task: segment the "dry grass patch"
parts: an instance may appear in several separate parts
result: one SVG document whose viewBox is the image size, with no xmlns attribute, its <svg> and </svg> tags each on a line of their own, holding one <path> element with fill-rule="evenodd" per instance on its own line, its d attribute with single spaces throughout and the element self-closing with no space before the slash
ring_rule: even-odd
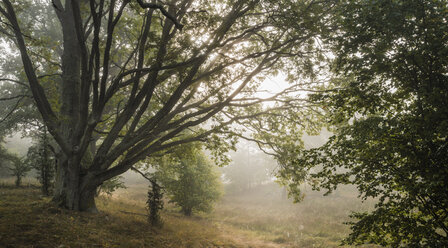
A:
<svg viewBox="0 0 448 248">
<path fill-rule="evenodd" d="M 112 199 L 105 197 L 101 197 L 97 200 L 100 214 L 72 212 L 58 208 L 50 202 L 50 198 L 42 197 L 38 188 L 32 187 L 25 188 L 0 187 L 0 247 L 133 247 L 190 247 L 194 248 L 207 247 L 237 248 L 242 247 L 270 247 L 262 245 L 252 246 L 245 243 L 239 244 L 226 235 L 209 220 L 199 217 L 186 218 L 177 213 L 167 211 L 162 214 L 165 223 L 162 229 L 151 228 L 146 221 L 144 202 Z"/>
</svg>

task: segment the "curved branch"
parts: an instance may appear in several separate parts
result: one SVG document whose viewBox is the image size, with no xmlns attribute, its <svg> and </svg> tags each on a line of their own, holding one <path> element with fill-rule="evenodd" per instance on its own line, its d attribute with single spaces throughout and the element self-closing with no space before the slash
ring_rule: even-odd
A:
<svg viewBox="0 0 448 248">
<path fill-rule="evenodd" d="M 138 173 L 153 184 L 156 184 L 157 186 L 157 184 L 154 180 L 147 176 L 147 175 L 136 168 L 132 166 L 130 169 Z"/>
<path fill-rule="evenodd" d="M 0 119 L 0 123 L 2 123 L 17 109 L 20 103 L 25 97 L 26 96 L 22 96 L 16 103 L 9 113 L 1 120 Z"/>
</svg>

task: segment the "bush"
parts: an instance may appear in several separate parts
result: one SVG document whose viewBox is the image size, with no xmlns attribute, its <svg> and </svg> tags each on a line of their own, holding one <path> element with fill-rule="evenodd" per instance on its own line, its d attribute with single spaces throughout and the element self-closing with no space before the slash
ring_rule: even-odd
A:
<svg viewBox="0 0 448 248">
<path fill-rule="evenodd" d="M 148 198 L 147 202 L 148 210 L 148 222 L 149 222 L 151 226 L 161 227 L 163 224 L 163 222 L 160 215 L 160 210 L 164 209 L 163 208 L 163 196 L 162 189 L 157 183 L 153 177 L 151 181 L 151 184 L 148 190 Z"/>
<path fill-rule="evenodd" d="M 220 198 L 222 190 L 218 172 L 214 168 L 214 166 L 204 153 L 198 148 L 191 148 L 185 149 L 176 156 L 169 162 L 165 161 L 159 165 L 159 169 L 155 174 L 157 178 L 165 189 L 170 200 L 180 207 L 183 214 L 189 217 L 194 212 L 200 211 L 205 212 L 210 212 L 213 208 L 213 204 Z"/>
</svg>

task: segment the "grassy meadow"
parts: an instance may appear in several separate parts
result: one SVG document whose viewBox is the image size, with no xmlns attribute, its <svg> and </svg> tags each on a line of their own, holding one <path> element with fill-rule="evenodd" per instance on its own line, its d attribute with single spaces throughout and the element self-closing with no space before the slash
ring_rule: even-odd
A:
<svg viewBox="0 0 448 248">
<path fill-rule="evenodd" d="M 176 207 L 166 202 L 162 216 L 165 225 L 160 229 L 152 228 L 146 222 L 146 210 L 145 206 L 147 187 L 145 183 L 128 184 L 128 188 L 119 190 L 111 196 L 101 196 L 96 199 L 100 214 L 82 213 L 62 210 L 51 204 L 50 198 L 41 196 L 37 187 L 32 185 L 33 181 L 24 181 L 27 187 L 17 188 L 12 186 L 13 180 L 2 180 L 0 184 L 0 247 L 172 247 L 268 247 L 272 248 L 285 247 L 338 247 L 342 238 L 349 233 L 349 228 L 343 224 L 352 210 L 360 211 L 372 208 L 373 202 L 361 203 L 356 197 L 356 192 L 349 187 L 323 198 L 321 193 L 308 191 L 303 203 L 295 204 L 285 198 L 281 189 L 274 185 L 264 185 L 248 191 L 226 194 L 211 213 L 201 213 L 188 218 L 181 215 Z"/>
</svg>

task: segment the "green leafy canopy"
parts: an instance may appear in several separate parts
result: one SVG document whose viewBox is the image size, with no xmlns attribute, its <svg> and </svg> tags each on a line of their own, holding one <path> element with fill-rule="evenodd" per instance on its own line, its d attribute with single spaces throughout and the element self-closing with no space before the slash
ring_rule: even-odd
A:
<svg viewBox="0 0 448 248">
<path fill-rule="evenodd" d="M 316 188 L 327 188 L 330 192 L 340 184 L 355 184 L 363 198 L 374 197 L 379 200 L 373 212 L 352 214 L 356 221 L 351 222 L 352 232 L 345 242 L 351 244 L 373 243 L 395 247 L 444 247 L 448 242 L 448 160 L 446 155 L 448 151 L 448 42 L 448 6 L 445 1 L 381 0 L 377 1 L 341 1 L 332 20 L 337 30 L 326 40 L 333 44 L 336 57 L 333 68 L 337 76 L 333 81 L 334 90 L 321 94 L 314 94 L 313 99 L 321 104 L 328 114 L 328 120 L 335 134 L 323 147 L 299 151 L 298 158 L 290 163 L 281 173 L 284 178 L 290 179 L 292 190 L 297 189 L 298 180 L 308 177 L 318 183 Z M 309 168 L 314 168 L 315 173 L 307 174 Z"/>
</svg>

